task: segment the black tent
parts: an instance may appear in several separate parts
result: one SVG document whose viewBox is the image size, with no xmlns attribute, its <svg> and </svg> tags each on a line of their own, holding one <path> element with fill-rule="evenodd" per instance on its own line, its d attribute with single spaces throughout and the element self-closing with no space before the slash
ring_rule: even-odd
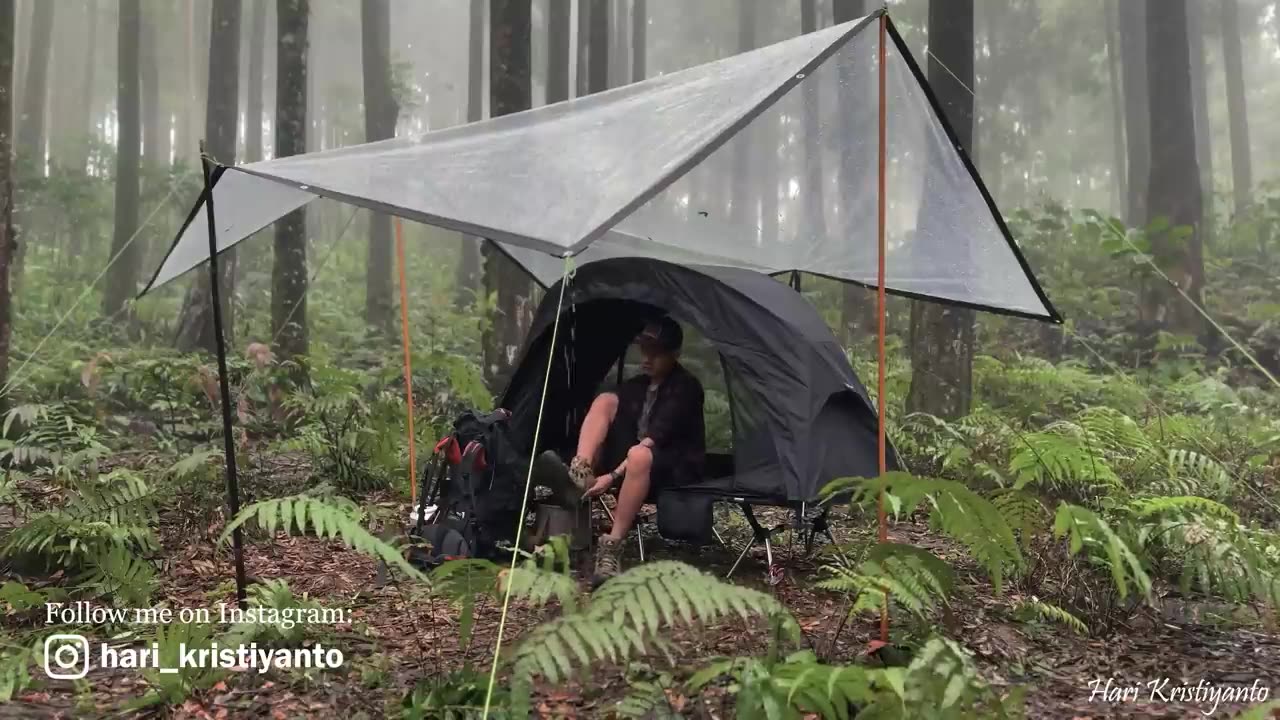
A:
<svg viewBox="0 0 1280 720">
<path fill-rule="evenodd" d="M 718 354 L 729 398 L 732 427 L 731 456 L 709 457 L 709 478 L 690 490 L 753 502 L 792 505 L 814 500 L 822 485 L 834 478 L 850 476 L 874 477 L 878 472 L 876 411 L 835 337 L 817 312 L 796 290 L 766 275 L 742 269 L 695 265 L 679 265 L 649 258 L 626 257 L 589 262 L 575 272 L 560 303 L 560 282 L 549 289 L 536 314 L 521 357 L 500 405 L 512 411 L 512 436 L 528 450 L 533 440 L 557 310 L 561 307 L 561 324 L 552 358 L 538 449 L 571 450 L 579 422 L 601 382 L 606 380 L 648 318 L 665 312 L 706 338 Z M 890 447 L 890 470 L 898 464 Z"/>
</svg>

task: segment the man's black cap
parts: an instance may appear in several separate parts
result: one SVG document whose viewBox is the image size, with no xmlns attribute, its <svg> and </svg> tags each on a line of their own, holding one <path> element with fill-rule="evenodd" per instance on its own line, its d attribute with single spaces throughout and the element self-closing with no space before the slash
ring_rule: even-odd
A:
<svg viewBox="0 0 1280 720">
<path fill-rule="evenodd" d="M 651 347 L 667 352 L 677 352 L 681 349 L 683 341 L 683 332 L 681 326 L 667 315 L 662 318 L 649 322 L 644 330 L 638 338 L 638 343 L 643 347 Z"/>
</svg>

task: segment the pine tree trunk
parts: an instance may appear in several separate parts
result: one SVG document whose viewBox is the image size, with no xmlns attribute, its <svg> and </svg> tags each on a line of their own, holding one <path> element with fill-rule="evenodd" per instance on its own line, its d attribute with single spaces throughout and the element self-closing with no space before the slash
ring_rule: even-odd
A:
<svg viewBox="0 0 1280 720">
<path fill-rule="evenodd" d="M 245 163 L 257 162 L 263 159 L 264 96 L 263 92 L 264 64 L 266 29 L 267 0 L 252 0 L 248 57 L 247 80 Z"/>
<path fill-rule="evenodd" d="M 167 157 L 161 157 L 162 146 L 161 136 L 167 133 L 167 126 L 161 119 L 159 88 L 159 65 L 161 61 L 158 50 L 158 30 L 152 17 L 144 12 L 141 25 L 142 39 L 140 50 L 140 83 L 142 103 L 143 138 L 143 156 L 146 170 L 145 175 L 147 180 L 153 180 L 164 167 Z"/>
<path fill-rule="evenodd" d="M 12 221 L 13 191 L 12 143 L 15 33 L 15 0 L 0 0 L 0 387 L 5 387 L 9 380 L 12 321 L 10 282 L 10 265 L 17 245 Z M 9 406 L 9 392 L 0 395 L 0 415 L 7 413 Z"/>
<path fill-rule="evenodd" d="M 975 312 L 969 309 L 912 301 L 910 336 L 912 375 L 906 406 L 907 412 L 926 412 L 945 419 L 953 419 L 969 414 L 972 402 L 972 365 L 975 337 Z M 945 114 L 966 151 L 972 152 L 974 131 L 974 98 L 967 88 L 974 86 L 974 0 L 930 0 L 928 21 L 929 53 L 928 78 Z M 926 194 L 923 203 L 931 202 Z"/>
<path fill-rule="evenodd" d="M 139 0 L 120 0 L 119 8 L 117 52 L 118 56 L 117 104 L 119 128 L 116 165 L 114 224 L 111 258 L 115 258 L 107 274 L 104 294 L 103 315 L 110 320 L 118 318 L 136 292 L 137 273 L 141 263 L 141 245 L 133 240 L 138 226 L 139 198 L 140 125 L 139 66 L 140 15 Z"/>
<path fill-rule="evenodd" d="M 1168 230 L 1151 237 L 1153 255 L 1170 279 L 1198 303 L 1203 285 L 1203 261 L 1201 255 L 1201 230 L 1203 210 L 1199 171 L 1194 153 L 1187 150 L 1195 147 L 1195 131 L 1187 24 L 1186 0 L 1161 0 L 1159 11 L 1149 1 L 1147 16 L 1147 81 L 1149 93 L 1149 133 L 1151 152 L 1151 164 L 1148 182 L 1148 223 L 1159 217 L 1167 218 L 1173 227 L 1188 226 L 1192 228 L 1191 236 L 1179 241 Z M 1145 318 L 1173 331 L 1199 336 L 1204 326 L 1196 310 L 1160 279 L 1149 281 L 1144 304 Z"/>
<path fill-rule="evenodd" d="M 484 0 L 470 0 L 468 60 L 468 79 L 467 122 L 475 122 L 483 119 L 484 15 Z M 461 311 L 474 302 L 481 290 L 482 261 L 481 252 L 482 239 L 464 234 L 461 238 L 461 254 L 455 279 L 455 307 Z"/>
<path fill-rule="evenodd" d="M 1201 173 L 1201 190 L 1206 213 L 1213 214 L 1213 174 L 1211 133 L 1209 122 L 1206 82 L 1205 28 L 1203 3 L 1198 0 L 1191 0 L 1187 5 L 1188 38 L 1196 140 L 1195 153 Z"/>
<path fill-rule="evenodd" d="M 569 99 L 569 92 L 571 44 L 571 14 L 572 4 L 571 0 L 549 0 L 549 14 L 547 40 L 548 46 L 548 65 L 546 71 L 546 103 L 551 104 Z"/>
<path fill-rule="evenodd" d="M 491 244 L 486 243 L 484 249 L 484 268 L 485 286 L 488 292 L 497 294 L 496 314 L 483 342 L 485 355 L 485 377 L 490 390 L 496 394 L 506 387 L 518 351 L 531 318 L 531 284 L 524 271 Z M 490 0 L 490 80 L 491 112 L 495 117 L 527 109 L 531 106 L 531 9 L 527 0 Z"/>
<path fill-rule="evenodd" d="M 393 94 L 390 52 L 390 14 L 388 0 L 361 0 L 362 57 L 366 142 L 394 138 L 399 110 Z M 370 329 L 385 333 L 391 331 L 393 310 L 392 291 L 392 245 L 390 216 L 382 213 L 373 213 L 370 220 L 367 262 L 365 320 Z"/>
<path fill-rule="evenodd" d="M 214 0 L 210 24 L 208 95 L 206 105 L 206 151 L 217 163 L 234 166 L 236 159 L 239 91 L 239 46 L 241 30 L 241 0 Z M 211 291 L 207 272 L 195 274 L 179 317 L 176 346 L 182 353 L 202 349 L 210 353 L 216 352 L 216 341 L 211 304 Z M 228 249 L 219 255 L 223 325 L 229 343 L 233 341 L 232 298 L 235 292 L 236 264 L 236 249 Z M 215 213 L 235 211 L 231 208 L 220 208 L 215 205 Z"/>
<path fill-rule="evenodd" d="M 609 89 L 609 53 L 610 5 L 609 0 L 591 0 L 591 7 L 588 15 L 589 25 L 588 65 L 587 70 L 588 77 L 587 92 L 594 93 Z"/>
<path fill-rule="evenodd" d="M 589 66 L 591 27 L 590 17 L 594 0 L 577 0 L 578 15 L 577 20 L 576 49 L 576 72 L 575 97 L 581 97 L 589 94 Z"/>
<path fill-rule="evenodd" d="M 81 97 L 75 124 L 76 131 L 75 153 L 69 162 L 86 173 L 94 135 L 93 120 L 93 111 L 95 107 L 96 93 L 97 46 L 98 26 L 101 14 L 100 7 L 100 0 L 88 0 L 87 17 L 88 27 L 87 46 L 80 90 Z"/>
<path fill-rule="evenodd" d="M 1125 203 L 1128 196 L 1124 132 L 1123 107 L 1121 85 L 1119 35 L 1116 3 L 1123 0 L 1102 0 L 1102 11 L 1106 25 L 1107 58 L 1109 86 L 1112 107 L 1113 167 L 1112 173 L 1114 193 L 1115 215 L 1118 217 L 1124 214 Z"/>
<path fill-rule="evenodd" d="M 1221 0 L 1224 69 L 1226 79 L 1232 165 L 1234 213 L 1239 214 L 1245 211 L 1251 203 L 1252 180 L 1251 153 L 1244 82 L 1240 26 L 1237 0 Z M 1280 6 L 1275 11 L 1280 15 Z"/>
<path fill-rule="evenodd" d="M 866 289 L 851 283 L 843 283 L 841 290 L 842 339 L 847 346 L 853 344 L 857 338 L 865 333 L 877 331 L 876 307 L 872 296 Z M 866 0 L 833 0 L 833 20 L 835 24 L 842 24 L 867 15 Z M 835 94 L 842 108 L 851 108 L 874 97 L 872 87 L 854 87 L 842 83 Z M 840 187 L 850 188 L 846 193 L 859 186 L 854 180 L 863 169 L 858 167 L 854 155 L 846 152 L 841 158 L 841 164 L 838 169 L 840 177 Z M 853 123 L 854 112 L 841 112 L 842 124 L 841 131 L 846 137 L 865 132 L 865 128 L 856 127 Z M 848 213 L 854 205 L 852 197 L 842 197 L 840 203 L 843 212 Z"/>
<path fill-rule="evenodd" d="M 1146 193 L 1150 164 L 1151 144 L 1149 134 L 1147 59 L 1146 2 L 1138 0 L 1117 0 L 1119 11 L 1119 26 L 1125 117 L 1127 163 L 1127 198 L 1125 220 L 1131 226 L 1142 225 L 1146 216 Z"/>
<path fill-rule="evenodd" d="M 639 82 L 647 77 L 647 35 L 648 13 L 646 0 L 632 0 L 632 33 L 631 78 L 632 82 Z"/>
<path fill-rule="evenodd" d="M 286 157 L 304 152 L 306 140 L 307 76 L 309 1 L 305 0 L 277 0 L 277 72 L 275 157 Z M 285 358 L 306 355 L 308 348 L 306 305 L 307 283 L 307 254 L 305 209 L 299 209 L 290 213 L 276 224 L 272 281 L 272 328 L 278 354 Z"/>
<path fill-rule="evenodd" d="M 22 112 L 18 123 L 16 151 L 20 162 L 34 163 L 37 173 L 43 174 L 45 154 L 45 125 L 48 96 L 48 76 L 54 15 L 55 2 L 42 0 L 35 3 L 32 19 L 32 26 L 26 66 L 26 77 L 23 90 Z"/>
<path fill-rule="evenodd" d="M 810 146 L 811 156 L 804 158 L 807 172 L 801 191 L 804 198 L 804 215 L 814 223 L 815 237 L 824 238 L 828 235 L 825 219 L 826 206 L 824 184 L 825 173 L 822 152 L 815 144 Z M 820 111 L 821 93 L 814 93 L 804 107 L 803 124 L 804 137 L 814 143 L 820 136 Z M 801 0 L 801 34 L 813 33 L 818 29 L 817 6 L 816 0 Z"/>
<path fill-rule="evenodd" d="M 757 169 L 752 167 L 750 150 L 754 144 L 754 136 L 763 131 L 758 123 L 751 123 L 740 132 L 738 146 L 734 154 L 730 183 L 731 189 L 731 216 L 737 225 L 747 234 L 745 240 L 750 244 L 755 244 L 759 236 L 759 197 L 754 194 L 753 176 Z M 746 2 L 740 4 L 737 10 L 737 52 L 742 53 L 755 49 L 757 42 L 757 21 L 756 2 Z M 760 168 L 759 173 L 767 168 Z"/>
</svg>

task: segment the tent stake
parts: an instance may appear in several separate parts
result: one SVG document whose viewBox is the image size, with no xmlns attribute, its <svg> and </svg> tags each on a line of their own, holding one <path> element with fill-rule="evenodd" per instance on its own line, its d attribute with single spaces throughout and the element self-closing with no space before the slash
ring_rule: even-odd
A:
<svg viewBox="0 0 1280 720">
<path fill-rule="evenodd" d="M 216 226 L 212 182 L 213 162 L 205 152 L 205 143 L 201 141 L 200 150 L 205 196 L 208 236 L 210 288 L 220 391 L 224 445 L 227 501 L 230 514 L 228 518 L 235 518 L 240 510 L 237 470 L 232 420 L 231 404 L 220 294 L 220 276 L 216 238 Z M 237 525 L 232 534 L 238 606 L 243 610 L 246 606 L 246 581 L 243 554 L 243 538 L 241 528 Z"/>
<path fill-rule="evenodd" d="M 402 345 L 404 360 L 404 377 L 406 388 L 408 446 L 409 450 L 409 465 L 411 501 L 416 507 L 417 501 L 416 451 L 414 424 L 414 409 L 412 385 L 411 356 L 409 337 L 408 310 L 404 244 L 401 218 L 395 217 L 395 235 L 398 269 L 400 297 L 400 310 L 402 330 Z"/>
<path fill-rule="evenodd" d="M 879 145 L 877 214 L 878 218 L 878 265 L 877 288 L 878 326 L 878 467 L 881 478 L 887 471 L 886 446 L 886 357 L 885 349 L 886 317 L 885 227 L 886 223 L 886 36 L 887 14 L 882 13 L 879 19 L 879 43 L 878 66 L 879 101 L 878 141 Z M 888 540 L 884 490 L 882 485 L 878 500 L 878 520 L 879 542 L 884 544 Z M 887 592 L 881 612 L 880 641 L 887 644 L 889 639 L 889 620 L 888 597 Z"/>
</svg>

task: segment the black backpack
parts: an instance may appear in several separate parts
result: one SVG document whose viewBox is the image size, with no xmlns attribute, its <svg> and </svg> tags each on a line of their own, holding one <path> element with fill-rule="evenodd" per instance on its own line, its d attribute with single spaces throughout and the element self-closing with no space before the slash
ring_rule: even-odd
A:
<svg viewBox="0 0 1280 720">
<path fill-rule="evenodd" d="M 454 420 L 452 432 L 440 440 L 435 449 L 435 461 L 425 470 L 416 523 L 410 533 L 425 541 L 430 548 L 416 558 L 417 564 L 433 567 L 447 559 L 463 557 L 496 557 L 504 545 L 510 546 L 514 541 L 522 503 L 527 461 L 509 439 L 510 411 L 498 409 L 485 414 L 470 409 Z"/>
</svg>

